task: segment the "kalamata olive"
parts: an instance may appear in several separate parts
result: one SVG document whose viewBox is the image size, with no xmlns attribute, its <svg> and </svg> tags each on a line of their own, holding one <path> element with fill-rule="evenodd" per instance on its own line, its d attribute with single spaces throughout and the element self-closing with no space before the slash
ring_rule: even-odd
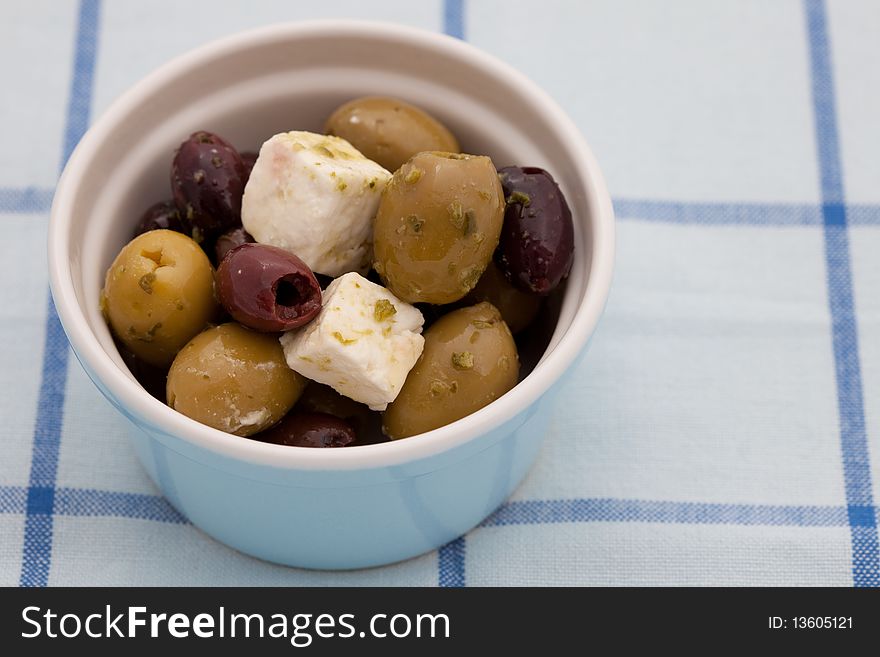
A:
<svg viewBox="0 0 880 657">
<path fill-rule="evenodd" d="M 213 291 L 213 268 L 201 248 L 188 236 L 168 230 L 154 230 L 138 236 L 121 250 L 107 272 L 101 298 L 102 310 L 113 332 L 122 343 L 140 359 L 156 367 L 168 367 L 180 348 L 215 318 L 217 307 Z"/>
<path fill-rule="evenodd" d="M 225 432 L 243 436 L 250 436 L 274 425 L 291 409 L 306 386 L 306 380 L 287 366 L 280 343 L 275 336 L 252 331 L 235 323 L 227 323 L 203 331 L 184 346 L 177 355 L 168 374 L 166 392 L 168 405 L 192 419 Z"/>
<path fill-rule="evenodd" d="M 498 242 L 504 211 L 503 192 L 492 162 L 489 157 L 446 153 L 424 152 L 418 154 L 397 170 L 383 191 L 374 225 L 374 267 L 387 287 L 399 298 L 406 301 L 445 304 L 459 300 L 475 286 L 490 260 Z"/>
<path fill-rule="evenodd" d="M 246 174 L 244 179 L 245 185 L 249 177 L 251 172 L 256 161 L 258 157 L 258 153 L 249 151 L 245 152 L 241 152 L 240 155 L 243 162 L 245 166 Z"/>
<path fill-rule="evenodd" d="M 442 317 L 424 333 L 425 345 L 421 356 L 409 374 L 398 396 L 387 408 L 383 416 L 383 431 L 392 439 L 405 438 L 441 427 L 477 411 L 510 390 L 517 383 L 520 364 L 515 342 L 499 311 L 488 302 L 453 311 Z"/>
<path fill-rule="evenodd" d="M 495 254 L 495 261 L 508 279 L 520 289 L 545 296 L 554 289 L 568 276 L 573 261 L 574 237 L 571 211 L 559 187 L 549 173 L 539 168 L 510 166 L 499 171 L 506 200 L 506 208 L 499 246 Z"/>
<path fill-rule="evenodd" d="M 168 368 L 150 365 L 136 356 L 117 339 L 116 344 L 119 354 L 131 373 L 146 391 L 152 396 L 164 403 L 166 398 L 166 388 Z"/>
<path fill-rule="evenodd" d="M 315 317 L 321 310 L 322 300 L 321 289 L 311 270 L 296 256 L 280 248 L 268 245 L 249 243 L 240 245 L 228 252 L 218 267 L 216 275 L 217 291 L 220 302 L 233 318 L 250 328 L 267 332 L 289 330 L 303 325 Z"/>
<path fill-rule="evenodd" d="M 141 217 L 134 234 L 136 236 L 152 230 L 163 229 L 171 230 L 182 233 L 188 232 L 182 220 L 176 204 L 172 201 L 161 201 L 149 207 Z"/>
<path fill-rule="evenodd" d="M 171 184 L 174 200 L 184 220 L 190 227 L 192 236 L 197 242 L 211 241 L 222 233 L 241 225 L 241 200 L 248 171 L 238 152 L 221 137 L 206 131 L 197 131 L 181 144 L 174 156 L 171 171 Z"/>
<path fill-rule="evenodd" d="M 381 97 L 364 97 L 349 101 L 334 111 L 325 124 L 325 132 L 345 139 L 367 157 L 392 172 L 417 153 L 425 151 L 441 151 L 457 153 L 460 148 L 458 142 L 452 133 L 438 121 L 421 109 L 397 99 Z"/>
<path fill-rule="evenodd" d="M 342 395 L 329 386 L 314 381 L 310 381 L 292 412 L 321 413 L 330 415 L 345 420 L 353 428 L 357 439 L 355 444 L 362 445 L 388 441 L 381 431 L 381 416 L 379 412 L 370 410 L 366 405 Z"/>
<path fill-rule="evenodd" d="M 271 428 L 254 437 L 260 440 L 275 444 L 300 447 L 321 448 L 345 447 L 355 442 L 356 437 L 355 432 L 351 425 L 341 418 L 325 413 L 293 411 Z"/>
<path fill-rule="evenodd" d="M 229 231 L 218 237 L 214 245 L 215 258 L 215 262 L 219 264 L 228 252 L 241 245 L 247 243 L 252 243 L 256 240 L 242 227 L 238 227 Z"/>
<path fill-rule="evenodd" d="M 520 332 L 530 325 L 540 309 L 544 299 L 536 294 L 523 291 L 509 282 L 494 262 L 490 262 L 475 288 L 464 298 L 463 302 L 470 305 L 485 301 L 494 305 L 499 311 L 510 330 L 514 335 Z"/>
</svg>

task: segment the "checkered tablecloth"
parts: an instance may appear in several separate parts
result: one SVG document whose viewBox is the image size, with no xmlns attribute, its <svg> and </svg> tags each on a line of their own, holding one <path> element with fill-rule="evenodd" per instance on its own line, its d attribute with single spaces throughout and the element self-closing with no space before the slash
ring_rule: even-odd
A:
<svg viewBox="0 0 880 657">
<path fill-rule="evenodd" d="M 880 474 L 880 6 L 871 0 L 617 0 L 510 2 L 505 0 L 233 1 L 209 0 L 3 0 L 0 9 L 0 447 L 0 585 L 314 584 L 465 585 L 880 585 L 876 504 Z M 124 437 L 125 422 L 98 393 L 70 352 L 48 296 L 45 245 L 48 212 L 59 170 L 90 122 L 129 86 L 170 57 L 217 37 L 261 24 L 320 17 L 383 19 L 450 33 L 504 59 L 540 83 L 569 112 L 592 145 L 607 176 L 618 216 L 618 267 L 609 305 L 588 356 L 567 386 L 538 463 L 511 500 L 480 527 L 436 552 L 400 564 L 361 572 L 321 573 L 278 567 L 243 556 L 201 534 L 156 494 Z"/>
</svg>

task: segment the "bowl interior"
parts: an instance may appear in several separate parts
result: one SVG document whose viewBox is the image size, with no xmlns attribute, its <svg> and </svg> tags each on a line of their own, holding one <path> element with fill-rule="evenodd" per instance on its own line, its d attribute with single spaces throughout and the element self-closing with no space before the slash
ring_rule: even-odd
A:
<svg viewBox="0 0 880 657">
<path fill-rule="evenodd" d="M 65 230 L 72 288 L 89 329 L 109 358 L 129 377 L 100 312 L 98 299 L 105 271 L 121 247 L 130 239 L 134 223 L 146 207 L 170 196 L 169 169 L 174 148 L 191 132 L 202 128 L 221 134 L 241 150 L 255 150 L 274 133 L 291 130 L 321 131 L 324 120 L 341 103 L 361 95 L 391 95 L 421 106 L 441 120 L 458 136 L 466 152 L 490 155 L 497 167 L 513 164 L 545 167 L 556 178 L 568 199 L 575 221 L 575 262 L 563 297 L 557 309 L 558 319 L 539 352 L 545 359 L 564 337 L 587 291 L 596 246 L 597 202 L 584 182 L 599 173 L 587 170 L 582 143 L 559 111 L 534 85 L 475 49 L 445 37 L 401 28 L 325 25 L 292 29 L 275 28 L 232 38 L 186 55 L 150 76 L 117 102 L 102 119 L 74 193 Z M 608 290 L 598 290 L 602 304 Z"/>
</svg>

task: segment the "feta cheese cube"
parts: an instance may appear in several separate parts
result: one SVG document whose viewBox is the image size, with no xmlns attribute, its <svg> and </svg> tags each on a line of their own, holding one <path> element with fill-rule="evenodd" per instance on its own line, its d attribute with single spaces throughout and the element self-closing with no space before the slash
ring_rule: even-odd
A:
<svg viewBox="0 0 880 657">
<path fill-rule="evenodd" d="M 341 394 L 368 405 L 372 410 L 384 410 L 397 396 L 408 374 L 422 353 L 424 342 L 421 332 L 424 320 L 419 310 L 395 297 L 391 292 L 356 273 L 348 273 L 333 281 L 323 293 L 323 306 L 318 316 L 305 326 L 285 333 L 280 339 L 288 366 L 308 378 L 329 385 Z"/>
<path fill-rule="evenodd" d="M 275 135 L 263 144 L 245 189 L 242 204 L 242 220 L 244 227 L 257 242 L 276 246 L 296 254 L 315 272 L 335 277 L 350 271 L 366 272 L 370 265 L 372 245 L 372 221 L 376 213 L 382 191 L 391 176 L 389 172 L 364 156 L 343 138 L 306 132 L 294 131 Z"/>
</svg>

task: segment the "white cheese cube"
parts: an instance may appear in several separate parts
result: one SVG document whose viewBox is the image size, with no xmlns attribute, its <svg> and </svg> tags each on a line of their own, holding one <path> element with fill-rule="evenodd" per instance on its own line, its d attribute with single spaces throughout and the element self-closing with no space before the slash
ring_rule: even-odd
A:
<svg viewBox="0 0 880 657">
<path fill-rule="evenodd" d="M 296 254 L 315 272 L 335 277 L 351 271 L 367 272 L 372 256 L 372 221 L 376 213 L 382 191 L 391 176 L 389 172 L 364 156 L 347 141 L 338 137 L 294 131 L 275 135 L 262 145 L 244 192 L 241 215 L 244 227 L 257 242 L 276 246 Z"/>
<path fill-rule="evenodd" d="M 384 410 L 397 396 L 408 374 L 420 356 L 424 346 L 424 338 L 420 335 L 424 320 L 419 310 L 395 297 L 391 292 L 356 273 L 349 273 L 333 281 L 323 293 L 323 306 L 318 316 L 305 326 L 285 333 L 280 339 L 288 366 L 308 378 L 329 385 L 342 395 L 366 404 L 373 410 Z"/>
</svg>

